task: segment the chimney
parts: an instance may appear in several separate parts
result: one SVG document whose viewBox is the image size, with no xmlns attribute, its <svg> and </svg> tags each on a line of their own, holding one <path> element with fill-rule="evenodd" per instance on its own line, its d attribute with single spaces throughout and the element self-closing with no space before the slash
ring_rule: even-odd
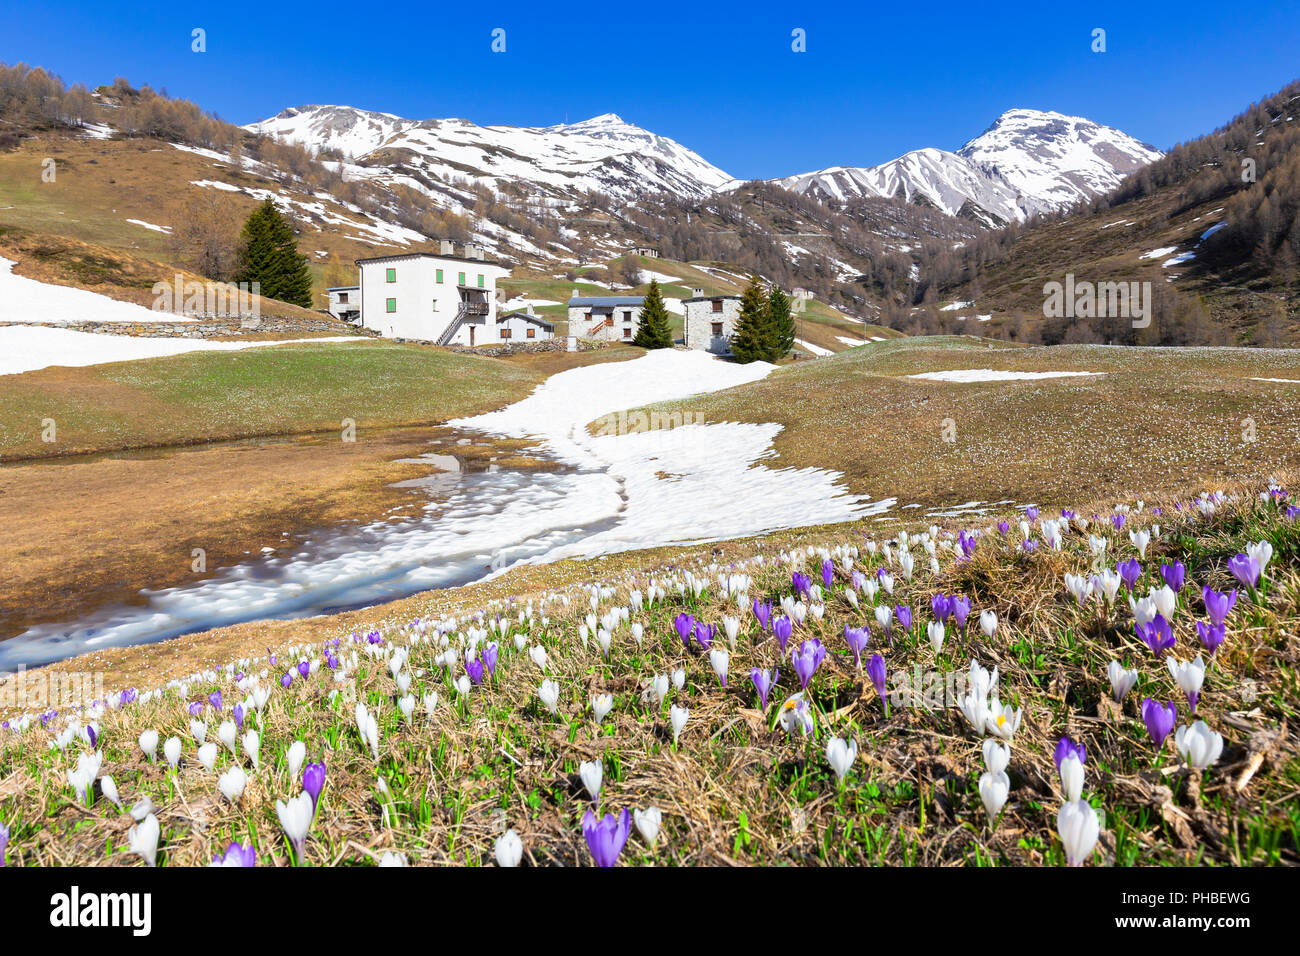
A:
<svg viewBox="0 0 1300 956">
<path fill-rule="evenodd" d="M 573 287 L 571 294 L 571 299 L 576 299 L 581 297 L 580 291 L 577 287 Z"/>
<path fill-rule="evenodd" d="M 440 254 L 446 256 L 454 256 L 454 245 L 452 241 L 444 239 L 440 241 Z"/>
<path fill-rule="evenodd" d="M 703 288 L 697 287 L 692 289 L 692 293 L 693 297 L 703 297 L 704 293 Z"/>
<path fill-rule="evenodd" d="M 533 303 L 529 302 L 526 308 L 527 314 L 531 316 L 535 314 L 534 307 Z"/>
</svg>

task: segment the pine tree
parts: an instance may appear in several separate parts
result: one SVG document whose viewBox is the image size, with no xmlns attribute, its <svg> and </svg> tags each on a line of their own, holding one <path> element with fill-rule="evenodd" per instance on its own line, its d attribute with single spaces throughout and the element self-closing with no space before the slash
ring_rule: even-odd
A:
<svg viewBox="0 0 1300 956">
<path fill-rule="evenodd" d="M 307 258 L 299 253 L 291 225 L 269 199 L 250 214 L 241 234 L 243 249 L 237 282 L 259 283 L 261 296 L 308 308 L 312 307 L 312 280 Z"/>
<path fill-rule="evenodd" d="M 776 345 L 769 319 L 768 298 L 756 277 L 751 276 L 749 284 L 742 294 L 738 317 L 731 343 L 732 352 L 738 361 L 745 363 L 756 361 L 769 361 L 775 357 Z"/>
<path fill-rule="evenodd" d="M 794 317 L 792 313 L 790 300 L 779 286 L 774 286 L 768 297 L 768 322 L 773 342 L 773 353 L 770 360 L 776 360 L 788 354 L 794 346 L 796 326 Z"/>
<path fill-rule="evenodd" d="M 657 280 L 653 278 L 642 308 L 639 327 L 631 343 L 647 349 L 671 348 L 673 344 L 669 315 L 663 301 Z"/>
</svg>

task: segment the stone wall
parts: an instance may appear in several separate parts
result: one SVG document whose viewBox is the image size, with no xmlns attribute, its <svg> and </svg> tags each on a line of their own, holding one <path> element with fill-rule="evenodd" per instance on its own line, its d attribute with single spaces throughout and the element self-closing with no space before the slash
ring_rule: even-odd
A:
<svg viewBox="0 0 1300 956">
<path fill-rule="evenodd" d="M 380 337 L 377 332 L 330 319 L 319 319 L 276 317 L 264 317 L 259 320 L 243 320 L 236 318 L 179 322 L 122 323 L 104 322 L 74 322 L 64 323 L 30 322 L 21 324 L 68 329 L 81 332 L 142 337 L 175 337 L 201 339 L 246 335 L 252 333 L 292 334 L 321 333 L 332 335 L 344 335 L 353 334 L 366 337 Z"/>
</svg>

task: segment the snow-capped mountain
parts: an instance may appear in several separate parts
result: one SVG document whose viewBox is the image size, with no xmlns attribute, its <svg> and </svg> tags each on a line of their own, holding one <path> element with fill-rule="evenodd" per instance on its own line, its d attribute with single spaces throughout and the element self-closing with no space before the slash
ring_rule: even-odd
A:
<svg viewBox="0 0 1300 956">
<path fill-rule="evenodd" d="M 408 120 L 390 114 L 369 112 L 345 106 L 303 106 L 287 110 L 245 128 L 315 148 L 337 150 L 373 174 L 385 171 L 441 183 L 464 178 L 499 189 L 504 185 L 527 186 L 529 191 L 562 198 L 593 189 L 624 200 L 639 193 L 665 191 L 689 197 L 710 195 L 732 178 L 680 143 L 625 122 L 615 114 L 605 114 L 577 123 L 543 127 L 481 126 L 463 119 Z"/>
<path fill-rule="evenodd" d="M 1003 221 L 1022 220 L 1035 213 L 1060 209 L 1111 190 L 1126 175 L 1159 158 L 1163 153 L 1115 129 L 1078 117 L 1026 109 L 1006 111 L 989 129 L 954 152 L 931 148 L 912 151 L 886 164 L 869 168 L 835 167 L 775 180 L 786 188 L 836 201 L 861 197 L 901 197 L 907 200 L 927 202 L 954 216 L 970 203 Z"/>
</svg>

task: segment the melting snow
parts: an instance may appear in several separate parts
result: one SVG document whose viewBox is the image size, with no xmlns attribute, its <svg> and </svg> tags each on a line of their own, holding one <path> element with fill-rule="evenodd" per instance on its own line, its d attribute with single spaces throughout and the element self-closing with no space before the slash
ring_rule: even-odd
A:
<svg viewBox="0 0 1300 956">
<path fill-rule="evenodd" d="M 986 369 L 962 369 L 945 371 L 911 374 L 908 378 L 960 383 L 1042 379 L 1101 375 L 1106 373 L 1086 371 L 1060 371 L 1032 372 Z"/>
<path fill-rule="evenodd" d="M 26 322 L 65 323 L 88 321 L 110 323 L 173 323 L 191 320 L 166 312 L 157 312 L 134 303 L 122 302 L 87 290 L 47 283 L 13 274 L 14 262 L 0 256 L 0 323 Z M 2 361 L 12 360 L 11 356 Z"/>
</svg>

